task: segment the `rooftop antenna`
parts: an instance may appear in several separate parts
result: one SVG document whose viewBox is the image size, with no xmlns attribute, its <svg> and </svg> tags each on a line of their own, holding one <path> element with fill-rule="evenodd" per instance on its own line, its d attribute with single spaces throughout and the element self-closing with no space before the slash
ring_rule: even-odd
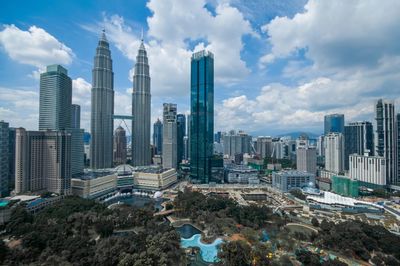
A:
<svg viewBox="0 0 400 266">
<path fill-rule="evenodd" d="M 143 28 L 142 26 L 141 35 L 141 39 L 142 43 L 144 39 L 143 35 L 144 36 L 143 32 Z"/>
</svg>

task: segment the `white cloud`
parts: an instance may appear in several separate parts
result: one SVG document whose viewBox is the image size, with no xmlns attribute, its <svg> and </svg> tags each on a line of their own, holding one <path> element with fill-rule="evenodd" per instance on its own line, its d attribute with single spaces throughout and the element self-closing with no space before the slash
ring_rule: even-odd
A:
<svg viewBox="0 0 400 266">
<path fill-rule="evenodd" d="M 205 6 L 206 2 L 202 0 L 191 1 L 173 0 L 152 0 L 146 3 L 152 14 L 147 20 L 149 29 L 148 35 L 145 39 L 149 59 L 152 82 L 152 94 L 156 96 L 166 96 L 187 94 L 189 90 L 190 66 L 190 57 L 193 52 L 202 49 L 211 50 L 215 56 L 215 78 L 217 83 L 226 85 L 233 84 L 239 81 L 249 73 L 245 63 L 240 57 L 240 53 L 243 48 L 242 38 L 246 33 L 256 36 L 249 23 L 238 10 L 226 3 L 217 4 L 214 16 Z M 121 16 L 115 15 L 109 16 L 105 15 L 103 21 L 96 26 L 82 26 L 87 30 L 98 33 L 101 26 L 105 28 L 109 40 L 130 60 L 135 61 L 140 42 L 139 35 L 140 29 L 133 28 Z M 129 79 L 132 80 L 132 69 L 129 73 Z"/>
<path fill-rule="evenodd" d="M 4 25 L 4 29 L 0 33 L 0 44 L 9 57 L 17 62 L 37 67 L 39 69 L 35 71 L 34 70 L 31 76 L 37 78 L 39 71 L 43 71 L 46 65 L 55 64 L 62 64 L 67 65 L 71 63 L 74 56 L 72 50 L 43 29 L 32 25 L 27 31 L 22 30 L 14 25 Z"/>
</svg>

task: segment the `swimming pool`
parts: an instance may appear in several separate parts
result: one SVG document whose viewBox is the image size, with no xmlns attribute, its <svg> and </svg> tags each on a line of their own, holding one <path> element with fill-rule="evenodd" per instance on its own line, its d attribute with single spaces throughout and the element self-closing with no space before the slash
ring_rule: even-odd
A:
<svg viewBox="0 0 400 266">
<path fill-rule="evenodd" d="M 217 261 L 218 260 L 217 256 L 218 252 L 218 245 L 219 245 L 224 242 L 221 238 L 217 238 L 213 243 L 209 244 L 205 244 L 201 242 L 201 234 L 196 234 L 189 238 L 181 238 L 181 245 L 183 248 L 194 247 L 199 247 L 201 251 L 200 254 L 201 254 L 201 258 L 206 262 L 208 262 L 212 263 Z"/>
</svg>

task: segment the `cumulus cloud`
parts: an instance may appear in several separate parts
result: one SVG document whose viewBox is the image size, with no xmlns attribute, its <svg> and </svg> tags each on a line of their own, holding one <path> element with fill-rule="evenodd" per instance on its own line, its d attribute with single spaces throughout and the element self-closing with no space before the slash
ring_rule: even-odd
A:
<svg viewBox="0 0 400 266">
<path fill-rule="evenodd" d="M 27 31 L 22 30 L 14 25 L 4 25 L 3 29 L 0 33 L 0 44 L 11 59 L 22 64 L 25 64 L 37 67 L 39 70 L 34 71 L 31 76 L 38 78 L 39 71 L 42 71 L 46 65 L 53 64 L 62 64 L 67 65 L 71 63 L 74 56 L 72 50 L 43 29 L 32 25 Z"/>
<path fill-rule="evenodd" d="M 152 82 L 152 95 L 159 96 L 181 95 L 188 93 L 190 72 L 190 58 L 192 53 L 201 49 L 207 49 L 215 53 L 215 78 L 217 83 L 227 85 L 237 83 L 250 72 L 240 55 L 243 48 L 242 37 L 247 34 L 257 35 L 253 32 L 250 24 L 243 16 L 238 9 L 226 3 L 218 4 L 215 8 L 215 14 L 211 13 L 205 6 L 206 2 L 202 0 L 191 1 L 173 0 L 152 0 L 146 3 L 152 14 L 147 20 L 149 30 L 145 41 L 149 59 Z M 120 15 L 104 16 L 103 21 L 95 27 L 85 25 L 84 28 L 94 32 L 99 32 L 100 25 L 105 28 L 109 40 L 130 60 L 135 61 L 140 42 L 139 29 L 132 28 Z M 129 76 L 131 81 L 133 72 L 131 69 Z"/>
</svg>

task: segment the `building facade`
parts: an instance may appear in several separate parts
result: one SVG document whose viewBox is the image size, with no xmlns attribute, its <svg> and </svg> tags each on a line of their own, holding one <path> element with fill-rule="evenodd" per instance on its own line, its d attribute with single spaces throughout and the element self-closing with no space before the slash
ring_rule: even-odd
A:
<svg viewBox="0 0 400 266">
<path fill-rule="evenodd" d="M 80 129 L 81 111 L 80 105 L 76 104 L 72 104 L 71 107 L 71 128 L 73 128 Z"/>
<path fill-rule="evenodd" d="M 114 137 L 114 144 L 113 146 L 114 152 L 113 151 L 114 156 L 114 163 L 118 165 L 123 164 L 125 164 L 127 160 L 127 144 L 126 131 L 120 126 L 115 130 Z"/>
<path fill-rule="evenodd" d="M 352 154 L 365 155 L 363 154 L 373 155 L 374 151 L 374 142 L 373 137 L 374 139 L 373 128 L 372 123 L 367 121 L 360 122 L 356 122 L 350 123 L 345 126 L 345 170 L 349 170 L 349 156 Z"/>
<path fill-rule="evenodd" d="M 326 115 L 324 118 L 324 134 L 326 135 L 330 133 L 339 133 L 344 134 L 344 129 L 345 119 L 343 114 L 332 114 L 330 115 Z"/>
<path fill-rule="evenodd" d="M 375 130 L 375 155 L 383 157 L 386 159 L 386 184 L 394 185 L 398 183 L 398 173 L 397 168 L 398 164 L 397 135 L 397 126 L 395 112 L 394 101 L 386 101 L 381 99 L 376 102 L 375 108 L 375 119 L 376 125 Z"/>
<path fill-rule="evenodd" d="M 16 149 L 15 153 L 16 157 L 15 178 L 15 191 L 17 194 L 29 192 L 47 191 L 63 195 L 70 195 L 71 175 L 71 134 L 67 131 L 27 131 L 23 128 L 16 128 Z"/>
<path fill-rule="evenodd" d="M 39 115 L 39 130 L 64 130 L 71 127 L 71 112 L 72 90 L 72 81 L 66 69 L 60 65 L 51 65 L 46 67 L 46 71 L 40 75 L 40 92 Z"/>
<path fill-rule="evenodd" d="M 162 155 L 162 151 L 163 135 L 163 126 L 162 122 L 158 119 L 157 120 L 153 125 L 153 144 L 155 147 L 156 151 L 156 155 Z"/>
<path fill-rule="evenodd" d="M 272 138 L 270 137 L 258 137 L 256 141 L 256 145 L 255 146 L 256 152 L 261 158 L 272 157 L 273 153 L 273 145 Z"/>
<path fill-rule="evenodd" d="M 148 59 L 144 44 L 142 40 L 136 59 L 134 70 L 133 82 L 132 105 L 132 113 L 133 117 L 132 126 L 132 162 L 133 166 L 145 166 L 151 164 L 150 135 L 150 131 L 151 123 L 150 125 L 151 113 L 151 96 L 150 92 L 151 88 Z"/>
<path fill-rule="evenodd" d="M 296 171 L 290 170 L 292 171 L 288 171 L 274 172 L 272 175 L 272 187 L 276 188 L 283 192 L 287 192 L 293 189 L 300 188 L 307 186 L 310 182 L 314 184 L 315 184 L 315 175 L 314 175 L 310 173 L 300 171 Z"/>
<path fill-rule="evenodd" d="M 349 156 L 349 176 L 353 179 L 359 180 L 361 185 L 372 188 L 386 186 L 387 182 L 386 177 L 386 160 L 384 157 L 353 154 Z"/>
<path fill-rule="evenodd" d="M 224 153 L 225 156 L 229 156 L 230 158 L 234 158 L 236 154 L 252 153 L 251 152 L 251 145 L 252 137 L 242 131 L 236 132 L 232 130 L 227 134 L 222 137 L 223 141 Z"/>
<path fill-rule="evenodd" d="M 175 169 L 171 169 L 153 168 L 152 167 L 147 169 L 143 169 L 140 171 L 133 173 L 135 187 L 143 189 L 155 190 L 159 190 L 164 189 L 175 183 L 177 180 L 177 173 Z"/>
<path fill-rule="evenodd" d="M 200 183 L 208 183 L 211 179 L 211 162 L 213 155 L 214 114 L 214 57 L 212 53 L 205 50 L 192 54 L 191 61 L 191 107 L 190 130 L 190 176 L 193 182 Z"/>
<path fill-rule="evenodd" d="M 0 121 L 0 198 L 4 197 L 9 195 L 9 183 L 10 179 L 9 162 L 9 124 L 3 121 Z"/>
<path fill-rule="evenodd" d="M 163 106 L 163 151 L 162 160 L 163 168 L 167 169 L 172 168 L 177 169 L 178 162 L 177 153 L 177 129 L 178 131 L 177 122 L 177 105 L 170 103 L 164 103 Z"/>
<path fill-rule="evenodd" d="M 343 173 L 344 169 L 344 136 L 340 133 L 330 133 L 325 136 L 325 142 L 324 140 L 325 148 L 325 170 L 335 174 L 339 174 Z"/>
<path fill-rule="evenodd" d="M 89 173 L 79 178 L 73 178 L 71 181 L 71 188 L 72 194 L 83 198 L 94 199 L 98 198 L 113 192 L 117 189 L 117 175 L 112 173 L 105 173 L 103 174 L 99 173 L 95 174 L 93 173 Z"/>
<path fill-rule="evenodd" d="M 315 175 L 317 170 L 317 153 L 315 147 L 311 147 L 308 145 L 304 146 L 301 146 L 297 147 L 296 154 L 296 164 L 297 170 L 302 171 L 304 171 Z"/>
<path fill-rule="evenodd" d="M 114 76 L 112 64 L 111 52 L 109 48 L 109 44 L 107 40 L 104 31 L 98 43 L 94 60 L 94 66 L 92 72 L 91 108 L 91 132 L 90 155 L 90 167 L 93 169 L 111 168 L 113 164 L 113 136 L 114 126 L 113 122 L 114 108 Z"/>
<path fill-rule="evenodd" d="M 177 114 L 177 155 L 178 165 L 184 158 L 184 138 L 186 135 L 186 116 L 183 114 Z"/>
</svg>

